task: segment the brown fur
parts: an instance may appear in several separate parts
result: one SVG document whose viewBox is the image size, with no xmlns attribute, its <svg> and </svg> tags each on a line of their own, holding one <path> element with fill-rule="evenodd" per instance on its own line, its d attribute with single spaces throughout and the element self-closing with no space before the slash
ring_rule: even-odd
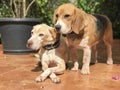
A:
<svg viewBox="0 0 120 90">
<path fill-rule="evenodd" d="M 68 3 L 69 4 L 64 4 L 58 7 L 55 11 L 54 16 L 54 20 L 55 26 L 56 28 L 58 24 L 59 25 L 61 26 L 59 30 L 59 32 L 60 32 L 67 35 L 67 37 L 68 43 L 71 49 L 70 49 L 73 56 L 72 55 L 73 61 L 75 61 L 76 63 L 77 57 L 77 50 L 75 49 L 79 48 L 83 49 L 84 53 L 83 58 L 83 66 L 81 72 L 83 74 L 89 74 L 89 67 L 91 55 L 91 48 L 94 47 L 96 47 L 97 44 L 102 38 L 105 43 L 107 47 L 108 53 L 108 57 L 107 64 L 111 64 L 113 63 L 112 58 L 112 49 L 111 51 L 113 37 L 112 36 L 112 25 L 110 21 L 107 16 L 101 15 L 92 15 L 88 14 L 80 9 L 79 9 L 72 4 Z M 78 69 L 78 65 L 77 67 L 73 66 L 76 67 L 72 70 L 76 70 Z M 97 53 L 96 48 L 95 49 L 94 48 L 96 54 Z M 95 59 L 97 59 L 96 57 Z"/>
</svg>

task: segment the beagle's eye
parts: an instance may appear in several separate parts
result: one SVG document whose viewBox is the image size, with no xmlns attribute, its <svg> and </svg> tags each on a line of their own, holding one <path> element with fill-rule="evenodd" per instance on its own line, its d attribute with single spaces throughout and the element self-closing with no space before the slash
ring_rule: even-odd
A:
<svg viewBox="0 0 120 90">
<path fill-rule="evenodd" d="M 39 34 L 40 37 L 45 35 L 43 34 Z"/>
<path fill-rule="evenodd" d="M 60 17 L 58 16 L 60 15 L 56 14 L 56 18 Z"/>
<path fill-rule="evenodd" d="M 65 17 L 63 18 L 66 18 L 71 17 L 69 16 L 71 15 L 67 14 L 63 16 Z"/>
</svg>

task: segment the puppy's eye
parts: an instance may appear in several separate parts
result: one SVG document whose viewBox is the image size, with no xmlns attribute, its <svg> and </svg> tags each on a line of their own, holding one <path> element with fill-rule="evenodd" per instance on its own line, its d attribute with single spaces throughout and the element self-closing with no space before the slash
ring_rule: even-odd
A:
<svg viewBox="0 0 120 90">
<path fill-rule="evenodd" d="M 40 37 L 45 35 L 43 34 L 39 34 Z"/>
<path fill-rule="evenodd" d="M 60 17 L 58 16 L 60 15 L 56 14 L 56 18 Z"/>
<path fill-rule="evenodd" d="M 65 17 L 63 18 L 66 18 L 71 17 L 69 16 L 71 15 L 67 14 L 63 16 Z"/>
</svg>

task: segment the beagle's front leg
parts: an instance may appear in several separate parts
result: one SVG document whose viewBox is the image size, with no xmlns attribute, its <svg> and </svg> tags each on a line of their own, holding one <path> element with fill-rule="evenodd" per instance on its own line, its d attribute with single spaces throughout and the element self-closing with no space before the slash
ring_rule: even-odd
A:
<svg viewBox="0 0 120 90">
<path fill-rule="evenodd" d="M 83 48 L 83 53 L 84 51 L 83 56 L 83 64 L 81 72 L 83 74 L 89 74 L 90 72 L 89 67 L 91 56 L 91 49 L 88 44 L 89 37 L 88 36 L 83 39 L 81 41 L 79 45 L 79 46 Z"/>
<path fill-rule="evenodd" d="M 77 55 L 77 50 L 74 46 L 70 46 L 70 59 L 73 59 L 71 60 L 75 63 L 74 64 L 73 68 L 70 69 L 74 71 L 78 70 L 79 67 Z"/>
<path fill-rule="evenodd" d="M 81 72 L 83 74 L 90 74 L 89 65 L 90 65 L 91 53 L 91 48 L 88 46 L 83 49 L 84 53 L 83 58 L 83 64 Z"/>
</svg>

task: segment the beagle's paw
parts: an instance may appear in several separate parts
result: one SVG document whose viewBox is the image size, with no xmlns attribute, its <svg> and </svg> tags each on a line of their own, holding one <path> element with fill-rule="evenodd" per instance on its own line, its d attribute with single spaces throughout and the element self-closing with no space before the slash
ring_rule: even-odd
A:
<svg viewBox="0 0 120 90">
<path fill-rule="evenodd" d="M 90 66 L 87 66 L 83 65 L 81 72 L 82 74 L 86 75 L 90 74 L 89 67 Z"/>
<path fill-rule="evenodd" d="M 55 77 L 50 79 L 53 81 L 51 82 L 56 83 L 60 83 L 61 81 L 59 77 Z"/>
<path fill-rule="evenodd" d="M 70 70 L 75 71 L 79 70 L 78 69 L 77 67 L 74 67 Z"/>
<path fill-rule="evenodd" d="M 47 78 L 43 76 L 39 76 L 34 80 L 37 82 L 41 82 L 45 80 Z"/>
<path fill-rule="evenodd" d="M 78 62 L 76 62 L 75 61 L 74 66 L 71 70 L 76 71 L 78 70 L 79 66 Z"/>
</svg>

